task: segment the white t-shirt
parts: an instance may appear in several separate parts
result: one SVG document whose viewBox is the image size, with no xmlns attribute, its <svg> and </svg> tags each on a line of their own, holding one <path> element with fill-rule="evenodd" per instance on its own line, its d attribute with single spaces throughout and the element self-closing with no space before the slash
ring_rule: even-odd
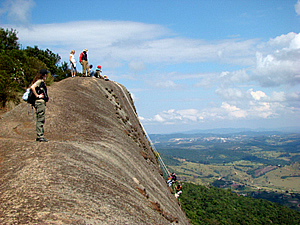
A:
<svg viewBox="0 0 300 225">
<path fill-rule="evenodd" d="M 74 67 L 76 67 L 76 62 L 74 54 L 70 54 L 71 58 L 71 62 L 73 63 Z"/>
</svg>

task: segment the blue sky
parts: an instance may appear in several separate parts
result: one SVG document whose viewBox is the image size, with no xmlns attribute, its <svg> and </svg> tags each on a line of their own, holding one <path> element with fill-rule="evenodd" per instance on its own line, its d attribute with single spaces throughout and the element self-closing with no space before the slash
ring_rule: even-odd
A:
<svg viewBox="0 0 300 225">
<path fill-rule="evenodd" d="M 3 28 L 12 28 L 17 30 L 20 44 L 24 47 L 37 45 L 41 49 L 48 48 L 62 57 L 62 61 L 68 61 L 69 54 L 72 49 L 76 51 L 75 56 L 77 60 L 82 49 L 87 48 L 90 64 L 102 66 L 103 74 L 125 86 L 132 94 L 141 121 L 148 133 L 169 133 L 199 129 L 222 128 L 272 128 L 300 126 L 300 1 L 294 0 L 188 0 L 150 0 L 146 1 L 136 0 L 85 1 L 37 0 L 4 0 L 0 5 L 0 23 Z"/>
</svg>

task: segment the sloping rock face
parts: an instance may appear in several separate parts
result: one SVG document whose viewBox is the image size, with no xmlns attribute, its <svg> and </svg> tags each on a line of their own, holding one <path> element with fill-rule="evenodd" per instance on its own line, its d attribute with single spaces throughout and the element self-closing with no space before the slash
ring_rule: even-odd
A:
<svg viewBox="0 0 300 225">
<path fill-rule="evenodd" d="M 97 79 L 76 77 L 63 80 L 47 88 L 50 99 L 46 107 L 45 137 L 50 141 L 46 143 L 36 142 L 35 123 L 32 119 L 32 113 L 28 114 L 28 104 L 23 103 L 1 117 L 0 125 L 0 224 L 152 224 L 190 224 L 174 196 L 168 188 L 160 172 L 158 163 L 147 140 L 137 117 L 131 97 L 127 90 L 116 82 Z"/>
</svg>

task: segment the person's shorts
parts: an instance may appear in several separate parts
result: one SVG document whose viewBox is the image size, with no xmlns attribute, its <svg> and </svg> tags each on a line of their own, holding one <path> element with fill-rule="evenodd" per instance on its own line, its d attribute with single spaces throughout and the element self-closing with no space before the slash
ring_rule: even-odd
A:
<svg viewBox="0 0 300 225">
<path fill-rule="evenodd" d="M 71 66 L 71 72 L 74 72 L 76 70 L 76 66 L 75 68 L 73 64 L 69 65 Z"/>
</svg>

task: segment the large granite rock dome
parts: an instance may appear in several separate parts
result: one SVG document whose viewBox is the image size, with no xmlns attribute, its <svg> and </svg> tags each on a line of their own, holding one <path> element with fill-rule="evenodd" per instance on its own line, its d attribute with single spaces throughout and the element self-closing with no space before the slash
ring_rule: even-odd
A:
<svg viewBox="0 0 300 225">
<path fill-rule="evenodd" d="M 46 108 L 45 137 L 50 141 L 46 143 L 36 142 L 35 123 L 32 119 L 32 113 L 28 114 L 28 103 L 22 103 L 13 110 L 3 115 L 0 122 L 0 224 L 152 224 L 190 224 L 174 196 L 170 191 L 159 169 L 158 163 L 139 123 L 131 97 L 127 90 L 121 85 L 112 81 L 106 81 L 94 78 L 85 78 L 77 77 L 63 80 L 48 87 L 49 101 Z"/>
</svg>

